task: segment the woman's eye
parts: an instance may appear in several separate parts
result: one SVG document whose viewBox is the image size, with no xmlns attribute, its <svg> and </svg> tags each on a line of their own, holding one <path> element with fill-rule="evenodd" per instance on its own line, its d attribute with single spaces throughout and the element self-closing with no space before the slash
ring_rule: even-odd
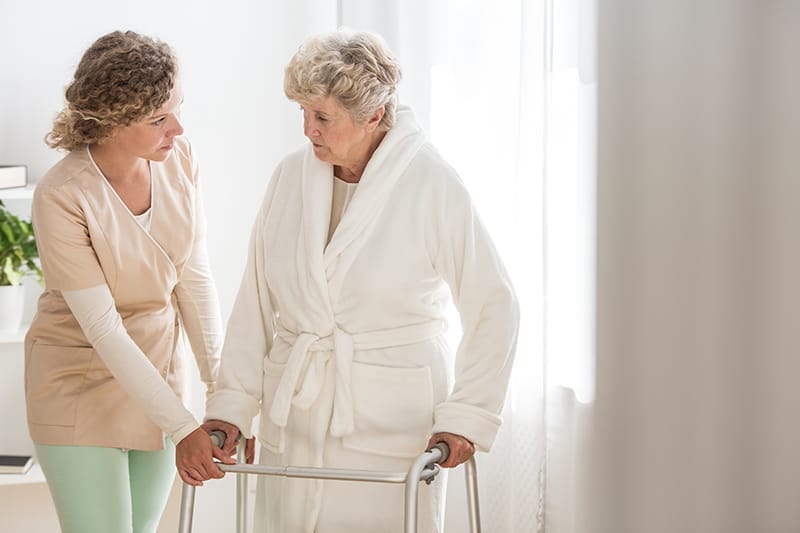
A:
<svg viewBox="0 0 800 533">
<path fill-rule="evenodd" d="M 167 117 L 162 117 L 153 122 L 152 124 L 156 126 L 159 126 L 163 124 L 166 118 Z"/>
</svg>

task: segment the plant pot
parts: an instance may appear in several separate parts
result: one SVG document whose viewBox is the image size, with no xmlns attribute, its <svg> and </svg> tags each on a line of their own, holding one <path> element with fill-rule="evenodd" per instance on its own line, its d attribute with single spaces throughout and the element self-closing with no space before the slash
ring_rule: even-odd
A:
<svg viewBox="0 0 800 533">
<path fill-rule="evenodd" d="M 3 284 L 0 288 L 0 333 L 9 334 L 18 332 L 21 326 L 22 322 L 25 300 L 25 289 L 24 285 L 12 286 Z"/>
</svg>

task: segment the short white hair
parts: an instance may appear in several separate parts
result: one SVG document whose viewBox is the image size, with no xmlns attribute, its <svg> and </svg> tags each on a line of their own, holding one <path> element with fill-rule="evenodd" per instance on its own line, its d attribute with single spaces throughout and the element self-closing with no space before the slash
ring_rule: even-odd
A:
<svg viewBox="0 0 800 533">
<path fill-rule="evenodd" d="M 382 38 L 374 33 L 339 30 L 334 32 L 310 37 L 300 46 L 285 69 L 284 92 L 289 99 L 299 103 L 308 103 L 331 96 L 335 98 L 351 115 L 356 122 L 364 122 L 383 105 L 385 111 L 378 128 L 389 130 L 394 124 L 397 101 L 396 89 L 401 77 L 400 65 Z"/>
</svg>

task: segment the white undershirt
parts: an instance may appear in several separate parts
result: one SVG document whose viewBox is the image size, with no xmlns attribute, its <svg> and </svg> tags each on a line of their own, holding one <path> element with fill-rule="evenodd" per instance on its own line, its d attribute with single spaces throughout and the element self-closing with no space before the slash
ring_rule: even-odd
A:
<svg viewBox="0 0 800 533">
<path fill-rule="evenodd" d="M 134 215 L 134 217 L 141 226 L 149 233 L 151 227 L 152 199 L 151 202 L 151 207 L 149 208 L 143 213 L 139 215 Z"/>
</svg>

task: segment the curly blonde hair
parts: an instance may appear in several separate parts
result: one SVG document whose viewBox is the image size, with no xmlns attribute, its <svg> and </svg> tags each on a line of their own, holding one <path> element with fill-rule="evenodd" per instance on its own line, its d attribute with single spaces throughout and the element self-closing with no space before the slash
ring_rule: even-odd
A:
<svg viewBox="0 0 800 533">
<path fill-rule="evenodd" d="M 44 138 L 49 147 L 70 151 L 88 144 L 96 143 L 108 138 L 116 128 L 123 127 L 142 120 L 160 108 L 169 98 L 176 81 L 178 68 L 177 60 L 172 50 L 167 44 L 131 31 L 115 31 L 100 37 L 86 50 L 65 93 L 65 107 L 55 118 L 52 129 Z"/>
<path fill-rule="evenodd" d="M 397 105 L 396 89 L 401 77 L 401 67 L 381 37 L 371 33 L 339 31 L 308 38 L 293 56 L 285 70 L 284 89 L 286 95 L 290 100 L 300 103 L 313 101 L 330 96 L 334 97 L 350 114 L 357 123 L 365 121 L 379 108 L 384 105 L 385 113 L 378 127 L 383 130 L 389 130 L 394 124 Z"/>
</svg>

